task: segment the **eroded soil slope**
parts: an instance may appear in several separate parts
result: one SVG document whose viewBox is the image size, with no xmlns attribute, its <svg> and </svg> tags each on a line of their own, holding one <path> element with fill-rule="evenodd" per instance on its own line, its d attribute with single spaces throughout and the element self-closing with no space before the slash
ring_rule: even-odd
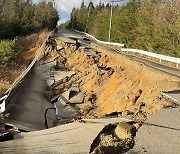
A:
<svg viewBox="0 0 180 154">
<path fill-rule="evenodd" d="M 125 117 L 140 121 L 145 120 L 148 115 L 153 113 L 163 107 L 171 104 L 171 102 L 162 97 L 160 93 L 161 91 L 172 90 L 180 88 L 180 79 L 178 78 L 162 72 L 151 68 L 141 63 L 130 60 L 128 57 L 115 53 L 98 48 L 93 45 L 90 47 L 81 47 L 76 50 L 76 47 L 72 45 L 68 45 L 64 43 L 59 40 L 56 40 L 58 46 L 62 46 L 66 49 L 60 52 L 59 62 L 60 66 L 65 68 L 76 72 L 76 75 L 69 80 L 79 84 L 82 92 L 85 93 L 85 97 L 84 102 L 91 102 L 92 106 L 84 109 L 85 114 L 83 115 L 87 118 L 94 117 L 100 117 L 106 114 L 114 112 L 118 113 Z"/>
</svg>

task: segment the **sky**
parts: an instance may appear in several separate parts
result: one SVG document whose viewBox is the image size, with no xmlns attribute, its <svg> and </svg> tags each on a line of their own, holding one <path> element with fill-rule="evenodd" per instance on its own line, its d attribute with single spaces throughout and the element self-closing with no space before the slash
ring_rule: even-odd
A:
<svg viewBox="0 0 180 154">
<path fill-rule="evenodd" d="M 55 2 L 55 4 L 60 16 L 60 19 L 59 24 L 62 23 L 66 22 L 70 17 L 71 12 L 74 7 L 77 8 L 79 8 L 82 2 L 82 0 L 54 0 Z M 100 0 L 88 0 L 84 0 L 86 6 L 88 5 L 90 1 L 92 1 L 94 5 L 95 5 L 99 4 Z M 106 4 L 112 0 L 101 0 L 102 3 Z M 42 0 L 33 0 L 34 3 L 36 3 Z M 124 3 L 126 1 L 128 0 L 124 0 Z M 123 3 L 123 2 L 119 2 L 122 3 Z"/>
</svg>

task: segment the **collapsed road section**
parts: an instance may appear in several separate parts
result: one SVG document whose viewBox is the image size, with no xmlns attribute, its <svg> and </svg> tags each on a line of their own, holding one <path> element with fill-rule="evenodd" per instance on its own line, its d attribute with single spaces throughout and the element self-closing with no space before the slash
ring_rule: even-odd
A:
<svg viewBox="0 0 180 154">
<path fill-rule="evenodd" d="M 14 124 L 16 126 L 20 129 L 25 131 L 29 131 L 40 130 L 45 128 L 44 119 L 45 110 L 48 108 L 55 107 L 49 102 L 48 102 L 44 96 L 44 92 L 46 88 L 46 84 L 45 80 L 48 76 L 48 70 L 54 65 L 51 63 L 44 65 L 37 63 L 33 69 L 29 72 L 20 86 L 10 100 L 7 105 L 5 113 L 10 114 L 5 120 L 5 122 Z M 55 119 L 55 113 L 53 110 L 54 114 L 49 112 L 49 117 L 48 119 L 49 125 L 53 126 L 53 122 Z"/>
<path fill-rule="evenodd" d="M 26 129 L 31 125 L 25 125 L 32 122 L 31 130 L 36 127 L 40 126 L 39 129 L 49 128 L 50 129 L 25 133 L 20 133 L 14 136 L 16 140 L 5 142 L 0 145 L 0 152 L 17 153 L 81 153 L 123 153 L 127 152 L 134 147 L 137 131 L 147 120 L 150 115 L 166 106 L 175 107 L 174 103 L 168 100 L 161 95 L 161 91 L 172 91 L 180 88 L 180 79 L 177 77 L 149 67 L 141 63 L 133 61 L 129 58 L 123 55 L 108 51 L 107 48 L 99 45 L 82 35 L 70 31 L 60 30 L 46 48 L 44 59 L 37 64 L 22 84 L 23 89 L 19 88 L 14 96 L 18 96 L 15 102 L 17 102 L 23 98 L 21 103 L 15 103 L 14 107 L 22 103 L 22 110 L 16 109 L 21 113 L 17 116 L 22 123 L 13 123 L 20 128 L 22 124 Z M 35 114 L 32 121 L 30 119 L 33 112 L 28 115 L 26 111 L 30 110 L 31 105 L 36 109 L 43 110 L 42 115 Z M 13 105 L 8 110 L 11 114 L 8 120 L 14 119 Z M 30 100 L 26 105 L 24 96 Z M 35 122 L 39 118 L 41 122 Z M 57 127 L 50 128 L 54 125 Z M 24 118 L 20 116 L 24 114 Z"/>
</svg>

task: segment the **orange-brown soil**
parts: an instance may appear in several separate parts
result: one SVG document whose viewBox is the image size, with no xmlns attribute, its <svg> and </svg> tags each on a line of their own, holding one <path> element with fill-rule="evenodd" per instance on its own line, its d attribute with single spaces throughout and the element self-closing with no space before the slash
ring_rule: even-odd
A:
<svg viewBox="0 0 180 154">
<path fill-rule="evenodd" d="M 57 40 L 58 44 L 65 47 L 65 50 L 62 52 L 60 57 L 67 59 L 66 65 L 70 70 L 74 70 L 77 74 L 73 78 L 74 81 L 79 83 L 81 91 L 86 94 L 85 102 L 89 100 L 89 95 L 93 93 L 96 97 L 94 108 L 90 110 L 86 117 L 91 117 L 91 115 L 102 116 L 114 112 L 121 112 L 123 116 L 131 118 L 138 120 L 143 120 L 149 115 L 162 108 L 163 107 L 171 104 L 172 103 L 161 96 L 160 92 L 163 91 L 172 90 L 180 88 L 180 79 L 174 76 L 167 74 L 155 69 L 149 67 L 141 63 L 131 60 L 126 56 L 110 52 L 96 47 L 92 45 L 92 51 L 98 51 L 100 56 L 98 59 L 92 56 L 86 56 L 84 53 L 84 49 L 80 49 L 76 50 L 73 46 L 67 46 L 62 42 Z"/>
</svg>

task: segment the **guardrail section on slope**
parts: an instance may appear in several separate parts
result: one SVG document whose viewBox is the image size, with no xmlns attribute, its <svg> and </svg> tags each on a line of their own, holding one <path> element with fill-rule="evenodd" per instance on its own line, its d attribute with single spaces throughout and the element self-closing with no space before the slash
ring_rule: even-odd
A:
<svg viewBox="0 0 180 154">
<path fill-rule="evenodd" d="M 137 49 L 122 48 L 121 49 L 122 51 L 127 52 L 137 53 L 148 56 L 150 57 L 159 59 L 160 64 L 162 61 L 162 60 L 174 63 L 176 64 L 176 67 L 178 67 L 180 63 L 180 58 L 172 57 L 159 54 L 151 52 L 141 50 Z"/>
<path fill-rule="evenodd" d="M 5 108 L 6 104 L 5 104 L 7 99 L 10 95 L 12 91 L 16 86 L 26 75 L 31 69 L 34 65 L 42 51 L 42 50 L 45 46 L 47 41 L 49 38 L 53 33 L 53 31 L 51 31 L 48 35 L 38 51 L 35 57 L 26 69 L 13 83 L 9 89 L 7 90 L 2 98 L 0 98 L 0 113 L 4 112 L 5 110 Z"/>
<path fill-rule="evenodd" d="M 111 42 L 107 42 L 99 40 L 93 36 L 87 33 L 75 30 L 74 31 L 78 33 L 83 34 L 93 39 L 97 42 L 103 44 L 117 46 L 124 47 L 124 44 Z"/>
<path fill-rule="evenodd" d="M 75 30 L 74 31 L 78 33 L 83 34 L 93 39 L 97 42 L 103 44 L 117 46 L 121 47 L 122 52 L 123 51 L 126 52 L 137 53 L 147 56 L 154 58 L 160 59 L 159 60 L 159 62 L 162 63 L 162 60 L 169 62 L 175 63 L 177 68 L 178 66 L 179 68 L 180 62 L 180 58 L 172 57 L 159 54 L 158 54 L 151 52 L 141 50 L 137 49 L 123 48 L 122 47 L 126 46 L 125 45 L 120 43 L 107 42 L 98 40 L 98 39 L 91 35 L 87 33 Z"/>
</svg>

